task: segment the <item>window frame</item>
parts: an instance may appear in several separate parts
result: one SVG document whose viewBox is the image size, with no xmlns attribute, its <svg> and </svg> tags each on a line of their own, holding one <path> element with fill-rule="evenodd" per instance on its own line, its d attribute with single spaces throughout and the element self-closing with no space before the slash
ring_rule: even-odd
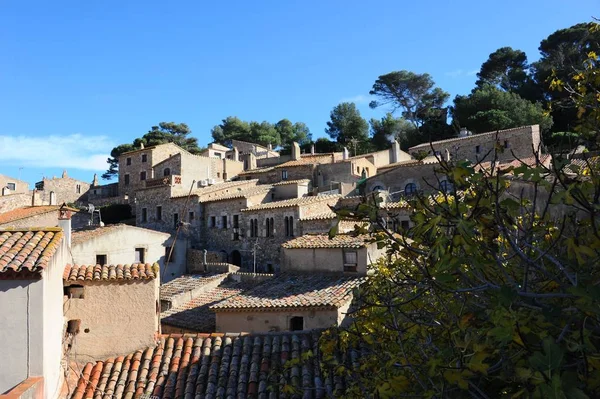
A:
<svg viewBox="0 0 600 399">
<path fill-rule="evenodd" d="M 162 205 L 160 205 L 156 207 L 156 220 L 158 221 L 162 221 Z"/>
<path fill-rule="evenodd" d="M 146 163 L 147 161 L 147 154 L 143 153 L 145 154 L 141 154 L 141 161 L 142 163 Z"/>
</svg>

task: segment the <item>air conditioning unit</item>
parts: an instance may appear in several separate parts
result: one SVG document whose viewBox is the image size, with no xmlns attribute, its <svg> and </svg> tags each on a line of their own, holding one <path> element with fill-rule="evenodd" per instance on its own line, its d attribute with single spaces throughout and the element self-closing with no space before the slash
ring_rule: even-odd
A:
<svg viewBox="0 0 600 399">
<path fill-rule="evenodd" d="M 215 184 L 215 179 L 211 179 L 213 178 L 207 180 L 208 185 L 212 185 Z"/>
<path fill-rule="evenodd" d="M 208 181 L 206 180 L 201 180 L 200 179 L 199 184 L 200 187 L 204 187 L 208 186 Z"/>
</svg>

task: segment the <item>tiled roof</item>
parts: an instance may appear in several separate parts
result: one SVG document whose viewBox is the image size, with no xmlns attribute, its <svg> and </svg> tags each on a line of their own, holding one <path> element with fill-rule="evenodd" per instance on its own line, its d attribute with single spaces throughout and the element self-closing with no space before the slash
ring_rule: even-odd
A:
<svg viewBox="0 0 600 399">
<path fill-rule="evenodd" d="M 231 150 L 232 149 L 228 147 L 215 142 L 208 144 L 208 148 L 216 150 L 227 151 Z"/>
<path fill-rule="evenodd" d="M 365 281 L 360 277 L 352 277 L 336 275 L 314 274 L 281 274 L 275 279 L 232 297 L 216 304 L 210 308 L 216 311 L 236 311 L 252 309 L 264 311 L 294 308 L 316 307 L 337 308 L 351 300 L 351 291 Z"/>
<path fill-rule="evenodd" d="M 419 166 L 426 166 L 437 165 L 439 162 L 435 159 L 430 161 L 426 160 L 419 161 L 417 160 L 404 161 L 393 164 L 394 166 L 389 165 L 387 166 L 378 168 L 377 174 L 372 176 L 367 179 L 372 180 L 376 179 L 382 175 L 401 168 Z"/>
<path fill-rule="evenodd" d="M 161 337 L 159 345 L 127 355 L 85 365 L 71 399 L 98 398 L 123 399 L 144 397 L 165 399 L 186 398 L 321 398 L 338 396 L 347 384 L 346 377 L 338 375 L 329 369 L 327 373 L 321 371 L 319 341 L 320 331 L 303 332 L 283 332 L 250 335 L 240 334 L 174 334 Z M 350 352 L 343 357 L 353 359 Z"/>
<path fill-rule="evenodd" d="M 306 216 L 300 219 L 301 221 L 322 220 L 327 220 L 334 219 L 337 217 L 336 213 L 330 210 L 331 211 L 327 211 L 320 213 L 312 215 Z"/>
<path fill-rule="evenodd" d="M 40 215 L 51 212 L 57 212 L 56 217 L 58 218 L 58 209 L 61 207 L 52 205 L 53 206 L 32 206 L 24 207 L 16 209 L 0 214 L 0 224 L 5 224 L 17 221 L 18 220 Z"/>
<path fill-rule="evenodd" d="M 242 172 L 239 173 L 238 176 L 241 176 L 249 174 L 263 173 L 268 172 L 275 169 L 275 167 L 273 166 L 270 166 L 266 167 L 261 167 L 253 169 L 246 170 Z"/>
<path fill-rule="evenodd" d="M 539 159 L 534 156 L 529 157 L 520 159 L 516 159 L 508 161 L 496 162 L 496 168 L 501 170 L 506 169 L 510 167 L 518 167 L 524 165 L 532 167 L 538 165 L 538 163 L 549 167 L 552 157 L 548 154 L 543 154 L 539 156 Z M 492 163 L 491 161 L 487 161 L 478 164 L 475 168 L 477 170 L 482 169 L 489 169 Z"/>
<path fill-rule="evenodd" d="M 167 310 L 161 313 L 161 323 L 186 329 L 199 332 L 214 332 L 216 328 L 216 316 L 214 312 L 210 311 L 211 306 L 223 300 L 238 294 L 245 290 L 254 286 L 255 284 L 244 283 L 229 281 L 223 281 L 219 286 L 201 293 L 191 300 L 186 302 L 181 305 Z"/>
<path fill-rule="evenodd" d="M 90 240 L 93 239 L 122 230 L 130 230 L 132 234 L 143 232 L 165 236 L 165 239 L 169 237 L 169 233 L 164 233 L 149 229 L 123 224 L 113 224 L 115 225 L 98 226 L 72 232 L 72 245 L 77 245 Z"/>
<path fill-rule="evenodd" d="M 0 231 L 0 273 L 25 271 L 32 272 L 36 272 L 44 269 L 60 244 L 64 234 L 60 228 L 47 228 L 42 230 L 14 231 Z"/>
<path fill-rule="evenodd" d="M 584 159 L 582 158 L 570 159 L 568 164 L 566 168 L 571 165 L 580 167 L 581 168 L 587 168 L 589 167 L 596 168 L 600 166 L 600 156 L 592 156 L 594 157 L 589 157 Z M 570 169 L 565 169 L 568 171 L 566 172 L 571 172 Z"/>
<path fill-rule="evenodd" d="M 156 263 L 152 264 L 103 265 L 66 265 L 63 274 L 63 280 L 70 282 L 112 281 L 119 280 L 149 280 L 158 277 L 159 273 L 159 265 Z"/>
<path fill-rule="evenodd" d="M 365 247 L 369 237 L 367 236 L 354 236 L 346 234 L 340 234 L 336 235 L 330 239 L 328 234 L 308 234 L 292 239 L 282 244 L 283 248 L 295 249 L 308 248 L 360 248 Z"/>
<path fill-rule="evenodd" d="M 200 199 L 200 202 L 205 203 L 219 201 L 241 198 L 245 198 L 267 192 L 271 190 L 273 186 L 267 185 L 260 185 L 256 186 L 242 189 L 238 188 L 239 191 L 232 192 L 226 193 L 212 197 Z"/>
<path fill-rule="evenodd" d="M 254 186 L 258 183 L 258 179 L 253 179 L 251 180 L 241 180 L 226 182 L 222 182 L 211 185 L 206 187 L 202 187 L 196 188 L 192 191 L 192 195 L 202 197 L 206 195 L 210 195 L 212 193 L 218 193 L 219 191 L 226 190 L 240 186 L 245 186 L 250 187 Z M 171 196 L 172 199 L 177 198 L 187 198 L 189 194 Z"/>
<path fill-rule="evenodd" d="M 206 273 L 202 274 L 190 274 L 181 276 L 161 285 L 160 300 L 168 300 L 175 296 L 179 295 L 186 292 L 194 290 L 214 281 L 222 279 L 228 275 L 228 273 Z"/>
<path fill-rule="evenodd" d="M 334 158 L 332 154 L 326 155 L 322 155 L 317 154 L 313 155 L 309 155 L 303 156 L 297 160 L 292 160 L 275 166 L 275 168 L 281 168 L 298 166 L 320 164 L 328 164 L 334 162 Z"/>
<path fill-rule="evenodd" d="M 287 180 L 272 184 L 274 185 L 272 186 L 277 186 L 295 184 L 303 184 L 310 183 L 310 179 L 300 179 L 296 180 Z"/>
<path fill-rule="evenodd" d="M 327 200 L 338 198 L 341 196 L 335 193 L 334 195 L 329 195 L 309 196 L 279 201 L 272 202 L 251 206 L 242 210 L 242 212 L 249 211 L 282 208 L 286 207 L 301 206 L 316 203 Z"/>
<path fill-rule="evenodd" d="M 517 131 L 522 130 L 526 134 L 531 132 L 531 128 L 538 125 L 530 125 L 528 126 L 522 126 L 520 127 L 507 129 L 481 133 L 463 137 L 459 137 L 442 140 L 431 142 L 433 143 L 423 143 L 409 148 L 409 152 L 415 149 L 430 148 L 431 144 L 435 145 L 465 140 L 470 138 L 477 137 L 494 136 L 497 134 L 507 133 L 513 131 Z M 524 130 L 528 128 L 530 130 Z"/>
<path fill-rule="evenodd" d="M 416 164 L 420 163 L 421 162 L 415 159 L 410 159 L 412 160 L 398 161 L 400 162 L 391 163 L 387 165 L 381 166 L 378 168 L 378 172 L 384 171 L 393 168 L 400 166 L 402 166 Z"/>
</svg>

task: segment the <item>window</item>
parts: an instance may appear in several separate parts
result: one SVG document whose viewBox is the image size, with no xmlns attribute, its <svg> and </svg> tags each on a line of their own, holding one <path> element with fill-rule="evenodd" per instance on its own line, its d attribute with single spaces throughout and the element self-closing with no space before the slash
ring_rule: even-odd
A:
<svg viewBox="0 0 600 399">
<path fill-rule="evenodd" d="M 97 190 L 93 190 L 93 194 L 96 195 L 97 194 Z"/>
<path fill-rule="evenodd" d="M 282 170 L 281 175 L 282 180 L 287 180 L 288 178 L 288 171 L 286 170 Z"/>
<path fill-rule="evenodd" d="M 285 235 L 289 237 L 293 237 L 294 236 L 293 225 L 293 218 L 291 215 L 290 217 L 286 217 L 284 218 L 285 230 Z"/>
<path fill-rule="evenodd" d="M 447 193 L 452 191 L 453 188 L 452 183 L 447 180 L 444 180 L 440 182 L 440 190 Z"/>
<path fill-rule="evenodd" d="M 224 215 L 220 218 L 222 219 L 221 221 L 222 229 L 226 229 L 228 228 L 227 223 L 227 215 Z"/>
<path fill-rule="evenodd" d="M 6 186 L 9 190 L 14 191 L 16 190 L 16 183 L 7 183 L 7 186 Z"/>
<path fill-rule="evenodd" d="M 178 213 L 174 213 L 173 216 L 173 226 L 176 230 L 178 228 L 179 222 L 179 217 Z"/>
<path fill-rule="evenodd" d="M 402 220 L 401 223 L 401 228 L 404 230 L 408 230 L 409 228 L 409 221 L 407 220 Z"/>
<path fill-rule="evenodd" d="M 510 148 L 509 142 L 510 141 L 506 140 L 504 142 L 504 148 L 506 149 Z"/>
<path fill-rule="evenodd" d="M 170 176 L 171 173 L 170 168 L 165 168 L 163 171 L 163 176 Z"/>
<path fill-rule="evenodd" d="M 147 208 L 142 208 L 141 221 L 142 222 L 144 223 L 147 222 Z"/>
<path fill-rule="evenodd" d="M 167 246 L 166 248 L 165 246 L 165 261 L 166 263 L 175 262 L 176 254 L 174 249 L 173 247 L 173 251 L 171 251 L 172 247 L 171 246 Z M 169 257 L 170 255 L 170 259 Z"/>
<path fill-rule="evenodd" d="M 107 255 L 105 254 L 97 254 L 96 257 L 96 264 L 99 265 L 106 265 L 107 263 Z"/>
<path fill-rule="evenodd" d="M 266 228 L 266 237 L 274 237 L 274 219 L 272 218 L 266 218 L 265 222 Z"/>
<path fill-rule="evenodd" d="M 267 273 L 273 273 L 273 264 L 269 263 L 267 263 L 267 268 L 266 268 Z"/>
<path fill-rule="evenodd" d="M 190 211 L 188 215 L 188 219 L 190 223 L 191 222 L 194 220 L 195 216 L 194 212 L 192 211 Z"/>
<path fill-rule="evenodd" d="M 357 252 L 355 251 L 344 251 L 344 271 L 347 272 L 356 272 L 357 270 Z"/>
<path fill-rule="evenodd" d="M 80 194 L 81 192 L 81 185 L 77 184 L 76 187 L 76 193 Z"/>
<path fill-rule="evenodd" d="M 408 183 L 405 187 L 404 191 L 406 195 L 411 195 L 416 193 L 417 189 L 416 184 L 414 183 Z"/>
<path fill-rule="evenodd" d="M 142 154 L 141 158 L 141 162 L 147 162 L 147 154 Z"/>
<path fill-rule="evenodd" d="M 80 285 L 70 285 L 68 286 L 64 286 L 63 291 L 64 295 L 71 299 L 83 299 L 84 297 L 84 287 Z"/>
<path fill-rule="evenodd" d="M 130 183 L 130 178 L 129 174 L 125 174 L 124 177 L 124 185 L 129 185 Z"/>
<path fill-rule="evenodd" d="M 211 216 L 210 218 L 210 222 L 209 226 L 212 228 L 215 228 L 216 226 L 216 218 L 215 216 Z"/>
<path fill-rule="evenodd" d="M 135 263 L 145 263 L 145 249 L 143 248 L 135 248 Z"/>
<path fill-rule="evenodd" d="M 216 152 L 214 152 L 214 156 L 218 158 L 222 158 L 222 153 Z"/>
<path fill-rule="evenodd" d="M 475 148 L 476 155 L 477 154 L 479 154 L 481 150 L 480 145 L 477 145 Z"/>
<path fill-rule="evenodd" d="M 146 171 L 142 171 L 141 173 L 140 171 L 140 181 L 142 181 L 146 180 Z"/>
<path fill-rule="evenodd" d="M 67 324 L 67 333 L 73 335 L 75 335 L 79 333 L 80 331 L 81 320 L 69 320 Z"/>
<path fill-rule="evenodd" d="M 161 221 L 162 219 L 162 206 L 157 206 L 156 209 L 156 219 L 157 221 Z"/>
<path fill-rule="evenodd" d="M 286 237 L 289 236 L 289 224 L 288 219 L 290 219 L 286 216 L 284 219 L 285 231 L 285 235 Z"/>
<path fill-rule="evenodd" d="M 250 237 L 258 237 L 258 219 L 255 218 L 250 220 Z"/>
<path fill-rule="evenodd" d="M 290 331 L 300 331 L 304 329 L 303 317 L 300 316 L 290 317 Z"/>
<path fill-rule="evenodd" d="M 129 158 L 126 158 L 126 164 L 127 166 L 131 165 L 131 157 L 127 157 Z"/>
<path fill-rule="evenodd" d="M 239 228 L 239 215 L 235 214 L 237 215 L 233 215 L 233 228 Z"/>
</svg>

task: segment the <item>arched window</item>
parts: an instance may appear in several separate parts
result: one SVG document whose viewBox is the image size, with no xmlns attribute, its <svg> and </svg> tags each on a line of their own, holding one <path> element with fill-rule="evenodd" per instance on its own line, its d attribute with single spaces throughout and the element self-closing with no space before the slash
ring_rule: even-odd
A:
<svg viewBox="0 0 600 399">
<path fill-rule="evenodd" d="M 163 172 L 164 177 L 165 176 L 169 176 L 171 174 L 170 169 L 171 168 L 165 168 Z"/>
<path fill-rule="evenodd" d="M 440 182 L 440 190 L 447 193 L 452 191 L 453 189 L 452 183 L 447 180 L 444 180 Z"/>
<path fill-rule="evenodd" d="M 274 237 L 274 218 L 270 218 L 270 237 Z"/>
<path fill-rule="evenodd" d="M 293 237 L 294 235 L 294 228 L 293 217 L 289 217 L 288 220 L 289 225 L 288 232 L 290 237 Z"/>
<path fill-rule="evenodd" d="M 288 219 L 290 219 L 286 216 L 284 219 L 285 229 L 285 236 L 289 236 L 289 224 Z"/>
<path fill-rule="evenodd" d="M 405 187 L 404 191 L 406 195 L 411 195 L 416 193 L 417 189 L 417 187 L 415 183 L 408 183 Z"/>
<path fill-rule="evenodd" d="M 254 221 L 254 237 L 258 237 L 258 219 L 255 218 Z"/>
</svg>

